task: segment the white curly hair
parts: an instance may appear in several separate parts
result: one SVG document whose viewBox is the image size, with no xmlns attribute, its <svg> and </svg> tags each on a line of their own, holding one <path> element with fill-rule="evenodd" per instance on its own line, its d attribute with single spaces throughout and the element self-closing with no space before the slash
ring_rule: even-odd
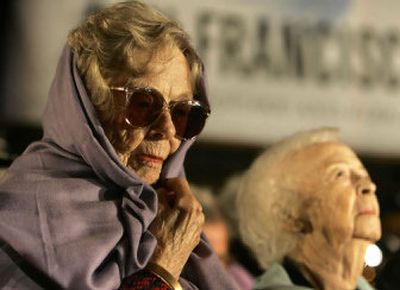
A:
<svg viewBox="0 0 400 290">
<path fill-rule="evenodd" d="M 237 195 L 236 202 L 240 233 L 243 241 L 249 246 L 257 258 L 259 263 L 262 267 L 267 268 L 274 262 L 281 262 L 284 257 L 294 250 L 299 240 L 299 236 L 284 229 L 281 218 L 294 210 L 303 206 L 305 201 L 299 197 L 295 177 L 277 173 L 282 161 L 290 155 L 306 147 L 317 143 L 334 142 L 340 142 L 337 128 L 320 128 L 298 133 L 286 138 L 267 149 L 256 159 L 242 177 Z"/>
</svg>

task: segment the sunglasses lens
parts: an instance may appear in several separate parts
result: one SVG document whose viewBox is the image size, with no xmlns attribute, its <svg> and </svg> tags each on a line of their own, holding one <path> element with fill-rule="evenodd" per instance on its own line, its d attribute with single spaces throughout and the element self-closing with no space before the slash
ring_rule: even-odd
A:
<svg viewBox="0 0 400 290">
<path fill-rule="evenodd" d="M 130 125 L 138 127 L 144 127 L 149 125 L 156 120 L 162 110 L 163 106 L 163 97 L 153 90 L 145 88 L 141 89 L 138 89 L 134 91 L 130 99 L 129 104 L 127 110 L 127 119 Z"/>
<path fill-rule="evenodd" d="M 208 115 L 204 108 L 198 104 L 193 104 L 185 101 L 175 103 L 171 111 L 172 120 L 174 124 L 176 131 L 176 135 L 181 138 L 185 139 L 189 139 L 199 134 L 202 130 L 205 124 Z"/>
<path fill-rule="evenodd" d="M 145 127 L 151 125 L 160 115 L 163 109 L 164 103 L 164 97 L 157 91 L 150 88 L 140 88 L 135 90 L 130 98 L 126 113 L 126 121 L 131 125 L 135 127 Z M 202 130 L 208 116 L 207 112 L 199 103 L 195 103 L 191 101 L 180 101 L 174 102 L 170 109 L 171 116 L 176 132 L 176 136 L 183 139 L 189 139 L 199 134 Z"/>
</svg>

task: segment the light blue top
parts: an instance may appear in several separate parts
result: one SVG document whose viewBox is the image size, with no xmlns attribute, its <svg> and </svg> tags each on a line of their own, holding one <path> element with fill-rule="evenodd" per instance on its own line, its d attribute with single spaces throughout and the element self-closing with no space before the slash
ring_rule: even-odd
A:
<svg viewBox="0 0 400 290">
<path fill-rule="evenodd" d="M 260 276 L 256 280 L 253 286 L 253 290 L 309 290 L 314 289 L 308 287 L 302 286 L 298 286 L 293 283 L 290 278 L 284 267 L 280 264 L 274 263 L 271 267 Z M 375 290 L 363 277 L 359 277 L 357 284 L 357 290 Z"/>
</svg>

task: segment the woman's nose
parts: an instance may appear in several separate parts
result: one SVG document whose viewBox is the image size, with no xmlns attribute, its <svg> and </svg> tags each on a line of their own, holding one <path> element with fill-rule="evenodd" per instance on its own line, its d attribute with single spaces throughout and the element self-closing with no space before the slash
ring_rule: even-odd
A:
<svg viewBox="0 0 400 290">
<path fill-rule="evenodd" d="M 155 122 L 151 125 L 149 133 L 151 138 L 158 139 L 170 139 L 174 137 L 176 133 L 176 130 L 174 125 L 172 121 L 171 115 L 168 109 L 162 111 L 160 115 Z"/>
<path fill-rule="evenodd" d="M 364 178 L 360 178 L 357 185 L 357 192 L 359 195 L 374 194 L 375 194 L 376 190 L 376 185 L 371 181 L 372 180 L 368 177 Z"/>
</svg>

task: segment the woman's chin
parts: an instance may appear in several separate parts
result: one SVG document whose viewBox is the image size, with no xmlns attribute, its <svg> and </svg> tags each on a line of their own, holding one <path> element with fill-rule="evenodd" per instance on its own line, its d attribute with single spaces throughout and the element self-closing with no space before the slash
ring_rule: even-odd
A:
<svg viewBox="0 0 400 290">
<path fill-rule="evenodd" d="M 135 168 L 129 167 L 129 169 L 143 181 L 148 184 L 153 184 L 157 182 L 160 176 L 162 166 L 151 166 L 141 165 L 138 171 L 134 169 Z"/>
<path fill-rule="evenodd" d="M 381 238 L 381 228 L 380 219 L 376 216 L 365 216 L 360 218 L 356 221 L 354 233 L 354 238 L 367 240 L 373 242 L 375 242 Z"/>
</svg>

